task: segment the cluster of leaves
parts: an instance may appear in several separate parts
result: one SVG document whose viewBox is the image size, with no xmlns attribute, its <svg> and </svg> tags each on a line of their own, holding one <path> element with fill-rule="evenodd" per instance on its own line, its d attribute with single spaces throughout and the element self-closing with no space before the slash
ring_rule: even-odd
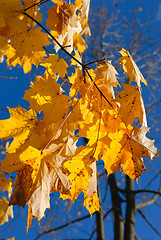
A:
<svg viewBox="0 0 161 240">
<path fill-rule="evenodd" d="M 84 204 L 91 214 L 99 210 L 99 201 L 97 193 L 96 161 L 102 159 L 108 175 L 120 169 L 131 178 L 137 180 L 145 169 L 142 156 L 152 159 L 157 153 L 154 142 L 145 136 L 148 130 L 145 111 L 141 91 L 141 80 L 145 85 L 146 82 L 128 51 L 124 49 L 120 50 L 121 57 L 119 59 L 124 71 L 130 78 L 130 84 L 122 84 L 123 90 L 117 93 L 115 98 L 115 88 L 121 85 L 116 78 L 118 73 L 110 61 L 103 59 L 96 63 L 83 64 L 81 60 L 81 54 L 86 48 L 82 35 L 91 33 L 87 25 L 90 0 L 77 0 L 69 5 L 61 0 L 52 0 L 52 5 L 48 11 L 47 28 L 43 27 L 38 6 L 48 1 L 26 0 L 14 0 L 7 1 L 3 0 L 0 4 L 0 49 L 1 57 L 6 56 L 8 65 L 14 66 L 18 64 L 23 67 L 25 73 L 31 70 L 32 63 L 36 66 L 41 65 L 46 68 L 43 76 L 36 76 L 29 89 L 25 92 L 24 99 L 30 102 L 30 111 L 19 106 L 15 108 L 9 108 L 10 118 L 0 121 L 0 136 L 3 141 L 13 138 L 6 152 L 6 158 L 1 162 L 0 170 L 4 179 L 4 173 L 10 173 L 17 172 L 14 189 L 10 199 L 9 205 L 18 205 L 23 206 L 28 205 L 28 220 L 27 227 L 31 226 L 33 216 L 40 220 L 44 215 L 46 208 L 50 208 L 50 193 L 56 191 L 60 193 L 60 198 L 69 199 L 74 202 L 80 193 L 84 192 Z M 62 51 L 71 58 L 71 65 L 75 68 L 72 74 L 66 61 L 57 54 L 47 54 L 46 47 L 54 41 L 56 52 Z M 86 146 L 80 145 L 80 137 L 86 140 Z M 137 117 L 139 121 L 139 127 L 134 123 Z M 62 84 L 57 83 L 62 79 Z"/>
</svg>

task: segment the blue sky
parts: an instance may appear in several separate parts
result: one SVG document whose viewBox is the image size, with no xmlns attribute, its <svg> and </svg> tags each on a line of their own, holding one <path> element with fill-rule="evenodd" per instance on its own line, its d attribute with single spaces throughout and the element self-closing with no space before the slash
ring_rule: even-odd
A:
<svg viewBox="0 0 161 240">
<path fill-rule="evenodd" d="M 13 77 L 17 77 L 17 79 L 9 79 L 1 78 L 0 91 L 0 119 L 8 118 L 9 116 L 6 106 L 12 107 L 16 107 L 20 105 L 25 108 L 28 108 L 28 103 L 23 100 L 24 91 L 28 89 L 31 81 L 33 81 L 34 76 L 36 69 L 34 68 L 32 72 L 28 74 L 24 75 L 22 69 L 18 67 L 11 69 L 7 67 L 6 63 L 2 63 L 4 64 L 0 64 L 0 76 Z M 116 1 L 112 0 L 91 0 L 91 8 L 93 12 L 95 9 L 104 5 L 107 9 L 107 11 L 111 12 L 115 9 L 114 4 L 118 4 L 118 8 L 121 10 L 119 14 L 123 17 L 130 18 L 130 14 L 129 11 L 133 12 L 135 8 L 140 8 L 141 10 L 139 14 L 140 20 L 144 25 L 147 18 L 151 19 L 150 29 L 152 30 L 151 34 L 156 37 L 161 36 L 161 0 L 120 0 Z M 36 220 L 33 221 L 33 228 L 29 230 L 29 234 L 27 236 L 25 230 L 27 213 L 26 215 L 26 209 L 18 209 L 14 206 L 16 219 L 17 220 L 11 221 L 11 225 L 5 224 L 0 230 L 0 240 L 3 236 L 3 238 L 12 237 L 14 234 L 16 240 L 20 240 L 25 239 L 34 240 L 37 235 L 39 229 L 38 224 Z M 159 240 L 158 236 L 154 232 L 150 230 L 147 224 L 143 224 L 143 221 L 139 216 L 136 225 L 137 230 L 141 239 L 146 240 L 153 240 L 151 239 Z M 54 203 L 52 208 L 52 216 L 50 216 L 50 211 L 47 211 L 47 213 L 50 217 L 54 217 L 59 219 L 65 217 L 67 221 L 70 216 L 65 215 L 65 211 L 67 211 L 68 206 L 64 207 L 64 202 L 59 200 L 59 205 L 54 202 L 57 201 L 57 194 L 52 194 L 54 195 L 52 199 Z M 146 185 L 151 178 L 151 174 L 155 175 L 154 171 L 156 168 L 160 169 L 160 164 L 158 160 L 153 162 L 148 162 L 148 171 L 144 173 L 142 178 L 136 186 L 136 188 L 142 187 Z M 92 228 L 94 220 L 94 216 L 90 222 L 85 221 L 85 224 L 83 228 L 77 224 L 71 226 L 71 231 L 73 235 L 77 237 L 80 236 L 83 238 L 87 238 L 89 229 Z M 152 208 L 146 211 L 147 216 L 155 223 L 157 227 L 161 226 L 161 215 L 158 211 L 158 207 L 154 206 Z M 75 218 L 80 210 L 84 214 L 88 214 L 84 207 L 80 207 L 81 203 L 82 196 L 80 196 L 78 200 L 74 205 L 71 211 Z M 112 239 L 112 214 L 109 221 L 105 221 L 106 235 L 108 239 Z M 64 239 L 67 233 L 65 230 L 63 238 L 60 237 L 59 233 L 56 233 L 56 239 L 60 239 Z M 157 139 L 156 144 L 160 148 L 160 131 L 158 136 L 156 135 Z M 51 235 L 46 235 L 45 237 L 39 239 L 52 239 Z M 55 226 L 59 226 L 59 220 L 54 222 Z M 157 180 L 153 184 L 154 189 L 158 184 Z M 118 174 L 119 179 L 123 180 L 123 178 Z M 61 216 L 60 212 L 63 208 L 63 213 Z M 77 231 L 75 234 L 73 233 L 77 227 Z M 126 44 L 128 48 L 128 39 Z M 46 222 L 45 218 L 42 222 Z M 103 184 L 101 188 L 104 188 Z M 155 220 L 157 215 L 157 221 Z M 58 213 L 60 216 L 58 217 Z M 158 97 L 159 99 L 159 92 Z"/>
</svg>

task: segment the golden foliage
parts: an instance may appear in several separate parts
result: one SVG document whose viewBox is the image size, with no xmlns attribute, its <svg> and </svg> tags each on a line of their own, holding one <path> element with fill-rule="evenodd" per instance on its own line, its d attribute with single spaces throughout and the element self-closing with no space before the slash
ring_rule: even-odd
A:
<svg viewBox="0 0 161 240">
<path fill-rule="evenodd" d="M 30 88 L 25 92 L 24 99 L 30 102 L 30 111 L 19 106 L 15 108 L 9 108 L 10 118 L 0 121 L 0 136 L 2 140 L 13 139 L 7 151 L 6 158 L 1 162 L 0 171 L 7 173 L 17 172 L 14 189 L 10 199 L 10 204 L 24 206 L 28 204 L 28 210 L 27 231 L 31 224 L 32 218 L 36 217 L 39 221 L 44 215 L 46 208 L 50 208 L 50 192 L 59 191 L 61 198 L 75 201 L 80 193 L 84 192 L 84 204 L 91 215 L 100 208 L 97 193 L 96 161 L 103 160 L 108 175 L 121 170 L 131 178 L 137 180 L 145 169 L 143 157 L 152 158 L 157 155 L 157 151 L 152 140 L 148 139 L 145 135 L 148 130 L 144 105 L 141 93 L 141 81 L 146 82 L 129 52 L 123 49 L 119 52 L 123 56 L 119 59 L 123 67 L 124 72 L 128 74 L 130 81 L 134 81 L 136 86 L 129 84 L 123 84 L 124 91 L 118 92 L 115 99 L 115 88 L 120 84 L 117 79 L 118 73 L 110 61 L 102 61 L 96 68 L 81 63 L 81 53 L 85 51 L 86 45 L 81 34 L 85 32 L 89 34 L 88 23 L 89 0 L 76 0 L 75 4 L 68 4 L 60 0 L 52 0 L 53 4 L 48 11 L 47 26 L 50 31 L 50 42 L 48 38 L 49 32 L 37 21 L 41 21 L 41 15 L 35 1 L 23 1 L 23 7 L 20 0 L 0 2 L 0 49 L 7 57 L 7 63 L 12 66 L 23 65 L 25 73 L 31 70 L 33 64 L 37 66 L 41 65 L 46 69 L 44 75 L 35 77 L 35 81 L 30 83 Z M 52 39 L 55 44 L 55 51 L 61 49 L 71 57 L 71 63 L 75 70 L 71 71 L 67 63 L 69 59 L 65 59 L 57 54 L 46 53 L 45 47 L 50 44 Z M 7 200 L 3 197 L 0 203 L 2 207 L 2 216 L 1 223 L 8 220 L 8 216 L 12 215 Z M 11 181 L 5 178 L 2 172 L 0 176 L 1 188 L 11 192 Z M 79 130 L 78 135 L 86 140 L 86 146 L 77 146 L 78 138 L 75 134 L 75 130 Z M 139 117 L 140 127 L 132 124 Z M 74 50 L 74 57 L 70 54 Z M 63 79 L 62 85 L 58 83 Z M 39 112 L 40 117 L 36 117 Z"/>
</svg>

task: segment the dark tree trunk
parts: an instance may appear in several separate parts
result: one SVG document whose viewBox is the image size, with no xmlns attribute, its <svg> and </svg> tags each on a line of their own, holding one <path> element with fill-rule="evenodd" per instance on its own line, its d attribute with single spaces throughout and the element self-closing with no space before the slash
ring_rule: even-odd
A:
<svg viewBox="0 0 161 240">
<path fill-rule="evenodd" d="M 126 176 L 126 202 L 127 200 L 126 209 L 125 227 L 124 236 L 124 240 L 134 240 L 135 232 L 134 225 L 135 227 L 135 197 L 132 191 L 133 191 L 133 180 Z"/>
<path fill-rule="evenodd" d="M 111 193 L 112 202 L 113 216 L 114 234 L 114 240 L 123 240 L 123 230 L 124 226 L 123 221 L 121 207 L 121 199 L 119 195 L 118 190 L 116 183 L 116 180 L 114 174 L 111 174 L 109 177 L 109 182 Z"/>
</svg>

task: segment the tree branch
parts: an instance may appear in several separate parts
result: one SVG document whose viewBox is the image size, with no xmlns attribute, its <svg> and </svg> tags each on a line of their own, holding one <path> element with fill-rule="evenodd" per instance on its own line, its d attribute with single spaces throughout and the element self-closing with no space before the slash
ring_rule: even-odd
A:
<svg viewBox="0 0 161 240">
<path fill-rule="evenodd" d="M 132 191 L 134 187 L 133 186 L 133 180 L 126 176 L 126 190 L 125 188 L 126 194 L 126 201 L 127 199 L 126 209 L 125 226 L 124 236 L 124 240 L 132 240 L 134 239 L 135 231 L 134 233 L 135 217 L 135 196 Z"/>
<path fill-rule="evenodd" d="M 135 195 L 141 193 L 148 193 L 159 194 L 157 195 L 161 196 L 161 192 L 151 190 L 147 190 L 143 189 L 142 190 L 138 190 L 132 191 Z"/>
<path fill-rule="evenodd" d="M 161 183 L 160 186 L 158 190 L 158 193 L 157 193 L 150 199 L 146 201 L 136 204 L 136 210 L 137 210 L 146 206 L 153 204 L 159 195 L 159 193 L 161 190 Z"/>
<path fill-rule="evenodd" d="M 109 182 L 111 193 L 112 202 L 113 216 L 114 236 L 114 240 L 123 240 L 123 220 L 121 206 L 121 199 L 118 193 L 117 185 L 116 184 L 116 180 L 114 174 L 111 174 L 109 177 Z"/>
<path fill-rule="evenodd" d="M 40 0 L 39 2 L 35 3 L 27 8 L 26 8 L 22 11 L 26 11 L 30 9 L 35 6 L 39 6 L 51 0 Z"/>
<path fill-rule="evenodd" d="M 139 209 L 137 210 L 138 212 L 150 226 L 161 238 L 161 234 L 159 232 L 151 223 L 147 218 L 143 212 Z"/>
<path fill-rule="evenodd" d="M 46 234 L 56 231 L 57 231 L 65 227 L 69 226 L 69 225 L 74 223 L 77 222 L 78 222 L 90 217 L 90 214 L 87 215 L 83 217 L 79 218 L 78 218 L 67 223 L 55 228 L 47 230 L 48 231 L 41 233 L 37 238 L 36 236 L 35 240 L 39 240 L 38 239 Z"/>
</svg>

